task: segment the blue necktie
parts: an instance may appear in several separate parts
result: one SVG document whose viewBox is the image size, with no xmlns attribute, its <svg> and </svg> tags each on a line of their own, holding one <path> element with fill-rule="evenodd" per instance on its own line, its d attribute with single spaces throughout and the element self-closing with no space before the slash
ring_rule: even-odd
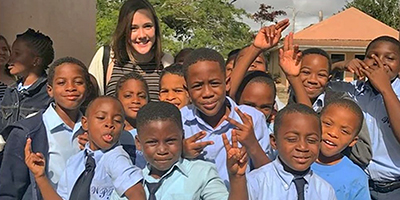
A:
<svg viewBox="0 0 400 200">
<path fill-rule="evenodd" d="M 73 188 L 69 199 L 72 200 L 89 200 L 90 198 L 90 187 L 92 180 L 94 176 L 95 170 L 96 165 L 93 156 L 85 152 L 87 156 L 87 158 L 84 171 L 79 177 L 75 183 L 75 184 Z"/>
<path fill-rule="evenodd" d="M 304 188 L 306 181 L 303 177 L 298 177 L 300 178 L 296 178 L 293 180 L 295 184 L 298 196 L 298 200 L 302 200 L 306 199 L 304 197 Z"/>
</svg>

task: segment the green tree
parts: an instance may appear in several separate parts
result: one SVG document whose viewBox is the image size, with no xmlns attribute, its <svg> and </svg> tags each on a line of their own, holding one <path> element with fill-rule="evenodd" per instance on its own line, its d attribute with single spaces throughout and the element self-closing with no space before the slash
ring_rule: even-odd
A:
<svg viewBox="0 0 400 200">
<path fill-rule="evenodd" d="M 373 17 L 397 30 L 399 29 L 400 14 L 399 11 L 399 1 L 397 0 L 354 0 L 350 2 L 348 1 L 345 6 L 345 9 L 352 7 L 354 7 Z"/>
<path fill-rule="evenodd" d="M 97 47 L 99 47 L 103 45 L 110 44 L 112 36 L 113 33 L 116 27 L 118 19 L 119 10 L 122 5 L 124 1 L 122 0 L 97 0 L 97 4 L 96 6 L 97 10 L 96 17 L 96 43 Z"/>
</svg>

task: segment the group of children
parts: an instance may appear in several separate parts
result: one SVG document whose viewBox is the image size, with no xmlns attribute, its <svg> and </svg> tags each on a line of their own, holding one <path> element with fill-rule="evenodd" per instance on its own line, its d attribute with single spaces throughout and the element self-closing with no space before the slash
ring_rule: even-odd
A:
<svg viewBox="0 0 400 200">
<path fill-rule="evenodd" d="M 352 61 L 343 68 L 368 78 L 354 83 L 330 82 L 331 62 L 328 54 L 321 49 L 310 49 L 300 52 L 298 46 L 293 43 L 293 33 L 285 37 L 283 46 L 280 50 L 280 65 L 291 85 L 293 95 L 287 106 L 279 110 L 275 83 L 269 74 L 262 53 L 280 43 L 282 31 L 290 24 L 287 19 L 275 24 L 261 29 L 252 44 L 231 54 L 227 61 L 216 51 L 208 48 L 190 49 L 183 61 L 164 68 L 160 75 L 159 86 L 159 102 L 151 102 L 147 83 L 139 73 L 130 73 L 121 77 L 117 82 L 114 96 L 102 96 L 90 95 L 97 82 L 91 78 L 85 65 L 75 58 L 67 57 L 53 61 L 54 52 L 50 38 L 31 29 L 18 36 L 13 44 L 8 68 L 12 74 L 21 77 L 17 83 L 8 87 L 1 103 L 1 135 L 6 141 L 5 149 L 1 152 L 0 165 L 0 199 L 158 199 L 241 199 L 394 199 L 400 195 L 400 126 L 397 122 L 400 118 L 400 83 L 398 79 L 400 68 L 400 41 L 385 35 L 374 40 L 367 47 L 365 61 Z M 48 73 L 44 72 L 51 62 Z"/>
</svg>

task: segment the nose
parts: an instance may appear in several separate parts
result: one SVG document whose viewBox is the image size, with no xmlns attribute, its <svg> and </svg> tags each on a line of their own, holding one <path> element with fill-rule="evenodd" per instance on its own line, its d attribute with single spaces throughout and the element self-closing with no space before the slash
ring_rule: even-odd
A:
<svg viewBox="0 0 400 200">
<path fill-rule="evenodd" d="M 166 100 L 171 101 L 175 99 L 175 95 L 173 91 L 169 91 L 167 94 Z"/>
<path fill-rule="evenodd" d="M 206 99 L 211 98 L 214 96 L 214 93 L 211 86 L 209 84 L 205 84 L 207 85 L 204 85 L 202 95 L 202 97 Z"/>
<path fill-rule="evenodd" d="M 110 118 L 110 119 L 107 120 L 105 124 L 105 127 L 109 129 L 115 129 L 114 120 Z"/>
<path fill-rule="evenodd" d="M 296 150 L 302 152 L 307 152 L 309 151 L 307 141 L 306 143 L 306 139 L 302 139 L 300 140 L 299 140 L 298 144 L 297 142 Z"/>
<path fill-rule="evenodd" d="M 66 87 L 66 91 L 72 92 L 70 91 L 76 91 L 76 88 L 74 83 L 70 81 L 67 81 Z"/>
<path fill-rule="evenodd" d="M 337 134 L 339 130 L 328 130 L 327 133 L 331 138 L 338 138 Z"/>
<path fill-rule="evenodd" d="M 168 154 L 168 149 L 166 144 L 162 142 L 158 145 L 160 146 L 158 148 L 157 154 L 161 155 L 165 155 Z"/>
<path fill-rule="evenodd" d="M 138 38 L 141 39 L 146 37 L 145 30 L 143 28 L 139 28 L 138 31 Z"/>
<path fill-rule="evenodd" d="M 308 83 L 311 84 L 316 85 L 318 83 L 317 79 L 317 75 L 313 73 L 312 72 L 308 78 Z"/>
<path fill-rule="evenodd" d="M 131 103 L 136 104 L 140 104 L 140 97 L 136 96 L 138 95 L 133 95 Z"/>
</svg>

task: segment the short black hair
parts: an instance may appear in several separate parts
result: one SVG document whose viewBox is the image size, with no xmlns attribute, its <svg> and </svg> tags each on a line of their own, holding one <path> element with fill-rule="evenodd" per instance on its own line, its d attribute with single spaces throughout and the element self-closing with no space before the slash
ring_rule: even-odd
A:
<svg viewBox="0 0 400 200">
<path fill-rule="evenodd" d="M 48 85 L 53 86 L 54 77 L 56 69 L 59 66 L 66 63 L 73 64 L 74 64 L 80 67 L 83 73 L 83 77 L 85 80 L 86 88 L 87 90 L 89 85 L 90 80 L 90 76 L 87 68 L 84 63 L 77 59 L 73 57 L 64 57 L 59 59 L 57 59 L 54 63 L 53 62 L 49 68 L 48 75 Z"/>
<path fill-rule="evenodd" d="M 400 55 L 400 41 L 393 37 L 389 36 L 382 36 L 378 37 L 371 41 L 368 45 L 365 52 L 365 54 L 366 56 L 369 50 L 375 43 L 380 42 L 389 42 L 395 45 L 396 46 L 397 46 L 399 52 L 398 52 Z"/>
<path fill-rule="evenodd" d="M 322 116 L 326 111 L 329 107 L 333 106 L 337 106 L 345 108 L 352 112 L 357 116 L 358 120 L 358 125 L 356 130 L 356 134 L 357 136 L 362 127 L 364 118 L 363 113 L 361 109 L 356 102 L 348 98 L 338 98 L 340 99 L 335 99 L 330 102 L 329 104 L 325 105 L 320 114 Z"/>
<path fill-rule="evenodd" d="M 115 97 L 118 98 L 119 92 L 120 89 L 125 82 L 131 79 L 137 80 L 143 83 L 143 85 L 144 85 L 147 98 L 147 101 L 150 101 L 150 98 L 148 86 L 146 80 L 144 80 L 143 76 L 138 73 L 134 71 L 133 72 L 126 74 L 120 78 L 117 82 L 116 87 Z"/>
<path fill-rule="evenodd" d="M 29 48 L 39 57 L 42 59 L 41 66 L 43 70 L 47 69 L 49 64 L 54 60 L 54 55 L 53 42 L 50 38 L 50 37 L 43 34 L 38 31 L 36 31 L 30 28 L 22 34 L 18 34 L 16 40 L 20 40 L 24 41 Z"/>
<path fill-rule="evenodd" d="M 159 101 L 161 102 L 151 102 L 143 106 L 138 112 L 136 122 L 138 134 L 142 133 L 141 132 L 142 127 L 150 122 L 155 121 L 165 121 L 170 120 L 176 124 L 182 131 L 183 133 L 183 129 L 181 113 L 177 107 L 171 103 L 165 102 Z"/>
<path fill-rule="evenodd" d="M 195 50 L 192 48 L 185 48 L 181 50 L 176 54 L 176 56 L 174 58 L 175 63 L 183 63 L 186 57 L 193 51 Z"/>
<path fill-rule="evenodd" d="M 229 62 L 233 60 L 235 61 L 237 56 L 241 50 L 242 49 L 235 49 L 231 51 L 228 53 L 227 59 L 225 65 L 229 63 Z"/>
<path fill-rule="evenodd" d="M 274 81 L 271 76 L 267 73 L 262 71 L 249 71 L 251 72 L 246 72 L 246 74 L 239 86 L 237 91 L 235 95 L 235 101 L 238 103 L 243 92 L 243 91 L 248 84 L 256 82 L 257 83 L 263 83 L 270 87 L 273 91 L 273 95 L 275 100 L 276 92 L 276 86 Z"/>
<path fill-rule="evenodd" d="M 90 113 L 89 114 L 90 110 L 91 106 L 92 108 L 93 103 L 99 100 L 104 99 L 110 99 L 114 101 L 118 102 L 119 106 L 121 107 L 122 113 L 122 117 L 125 118 L 125 115 L 122 103 L 117 98 L 113 96 L 109 96 L 103 95 L 101 96 L 100 96 L 94 99 L 89 103 L 85 112 L 85 116 L 88 117 L 89 117 Z"/>
<path fill-rule="evenodd" d="M 223 57 L 220 53 L 215 50 L 207 48 L 199 48 L 190 53 L 186 58 L 183 65 L 183 69 L 185 80 L 187 80 L 188 71 L 189 67 L 196 63 L 200 61 L 213 61 L 218 63 L 220 68 L 221 72 L 223 72 L 224 76 L 226 75 L 225 68 L 225 62 Z"/>
<path fill-rule="evenodd" d="M 160 82 L 162 78 L 162 77 L 167 74 L 171 74 L 176 75 L 183 77 L 184 77 L 183 70 L 183 65 L 175 63 L 171 65 L 170 66 L 163 69 L 160 75 Z"/>
<path fill-rule="evenodd" d="M 278 112 L 275 118 L 274 123 L 274 133 L 275 137 L 276 137 L 281 126 L 284 120 L 297 120 L 295 119 L 285 119 L 285 115 L 286 116 L 289 114 L 295 113 L 299 113 L 305 115 L 309 115 L 315 117 L 318 122 L 319 129 L 321 133 L 322 127 L 321 129 L 321 124 L 319 115 L 310 107 L 303 104 L 296 103 L 294 104 L 290 104 L 285 107 Z"/>
<path fill-rule="evenodd" d="M 331 73 L 332 63 L 331 59 L 328 53 L 324 50 L 320 48 L 309 48 L 307 49 L 303 51 L 302 50 L 302 55 L 303 57 L 307 55 L 311 55 L 313 54 L 320 55 L 324 57 L 328 60 L 328 73 Z"/>
</svg>

